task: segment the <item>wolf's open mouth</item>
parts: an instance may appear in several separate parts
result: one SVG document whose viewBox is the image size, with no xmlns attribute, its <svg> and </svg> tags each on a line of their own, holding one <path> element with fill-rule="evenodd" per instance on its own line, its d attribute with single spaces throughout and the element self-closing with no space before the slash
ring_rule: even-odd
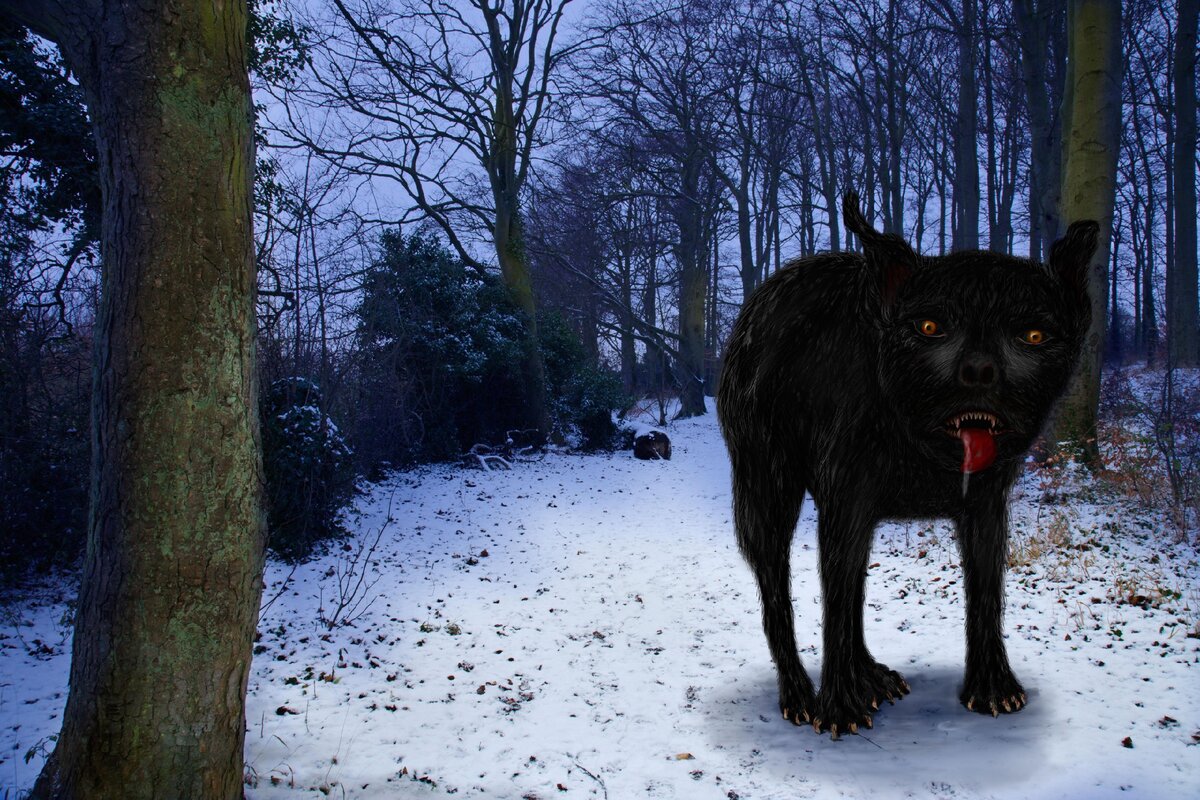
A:
<svg viewBox="0 0 1200 800">
<path fill-rule="evenodd" d="M 994 462 L 996 455 L 994 436 L 1003 431 L 999 418 L 992 414 L 982 411 L 968 411 L 956 415 L 947 420 L 944 427 L 945 431 L 961 441 L 963 449 L 961 472 L 968 474 L 984 470 Z"/>
<path fill-rule="evenodd" d="M 944 427 L 949 434 L 961 437 L 962 430 L 966 428 L 973 429 L 982 429 L 994 434 L 1002 432 L 1001 422 L 999 418 L 987 412 L 981 411 L 968 411 L 957 415 L 947 420 Z"/>
</svg>

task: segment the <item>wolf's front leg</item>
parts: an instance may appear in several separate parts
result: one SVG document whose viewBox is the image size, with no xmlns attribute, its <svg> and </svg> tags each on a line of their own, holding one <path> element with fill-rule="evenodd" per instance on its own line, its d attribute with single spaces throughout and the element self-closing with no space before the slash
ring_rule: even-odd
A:
<svg viewBox="0 0 1200 800">
<path fill-rule="evenodd" d="M 861 494 L 847 492 L 840 503 L 828 503 L 820 510 L 818 536 L 824 615 L 822 680 L 812 727 L 818 732 L 828 729 L 834 739 L 844 732 L 857 733 L 859 726 L 871 727 L 873 713 L 883 701 L 892 702 L 908 693 L 909 687 L 900 674 L 875 661 L 866 647 L 863 632 L 863 609 L 867 568 L 876 520 L 869 512 L 870 504 Z"/>
<path fill-rule="evenodd" d="M 970 710 L 995 716 L 1017 711 L 1028 702 L 1025 691 L 1011 670 L 1003 638 L 1004 576 L 1007 563 L 1008 528 L 1007 495 L 1001 488 L 990 488 L 972 497 L 966 509 L 957 521 L 958 541 L 965 575 L 967 648 L 965 678 L 960 700 Z"/>
</svg>

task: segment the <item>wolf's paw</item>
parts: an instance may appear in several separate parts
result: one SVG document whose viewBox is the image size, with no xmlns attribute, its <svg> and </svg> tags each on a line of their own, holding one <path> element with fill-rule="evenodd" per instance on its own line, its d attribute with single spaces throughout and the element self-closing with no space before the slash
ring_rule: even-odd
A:
<svg viewBox="0 0 1200 800">
<path fill-rule="evenodd" d="M 963 705 L 969 710 L 995 717 L 1000 713 L 1013 713 L 1027 705 L 1027 694 L 1010 669 L 1006 667 L 986 673 L 981 672 L 967 675 L 960 698 Z"/>
<path fill-rule="evenodd" d="M 873 722 L 870 714 L 871 708 L 869 701 L 851 694 L 832 691 L 823 686 L 816 700 L 816 709 L 813 715 L 812 724 L 813 730 L 819 734 L 828 730 L 835 741 L 843 733 L 857 734 L 860 726 L 867 728 L 873 727 Z"/>
<path fill-rule="evenodd" d="M 877 662 L 872 662 L 871 666 L 865 670 L 864 687 L 863 693 L 873 710 L 877 710 L 880 704 L 886 700 L 890 705 L 911 691 L 909 686 L 901 674 Z"/>
<path fill-rule="evenodd" d="M 814 730 L 818 733 L 829 730 L 833 739 L 838 739 L 841 733 L 857 733 L 860 726 L 868 728 L 873 727 L 872 713 L 878 710 L 882 701 L 892 703 L 910 692 L 910 687 L 900 674 L 884 665 L 872 660 L 858 663 L 852 669 L 840 674 L 837 679 L 825 681 L 817 698 L 813 724 Z"/>
<path fill-rule="evenodd" d="M 804 686 L 794 685 L 780 690 L 779 706 L 783 717 L 795 725 L 810 724 L 815 705 L 814 693 L 811 685 Z"/>
</svg>

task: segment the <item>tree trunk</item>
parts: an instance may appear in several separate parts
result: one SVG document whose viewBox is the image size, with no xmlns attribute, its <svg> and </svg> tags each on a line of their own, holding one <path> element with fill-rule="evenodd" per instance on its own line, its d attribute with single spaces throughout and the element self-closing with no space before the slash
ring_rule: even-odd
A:
<svg viewBox="0 0 1200 800">
<path fill-rule="evenodd" d="M 1144 259 L 1142 277 L 1141 306 L 1142 310 L 1141 319 L 1141 329 L 1143 333 L 1143 346 L 1146 360 L 1149 365 L 1154 364 L 1159 354 L 1159 335 L 1155 297 L 1153 258 L 1146 255 Z M 1144 238 L 1150 243 L 1152 227 L 1148 227 Z M 1152 217 L 1151 210 L 1152 206 L 1148 206 L 1147 216 Z"/>
<path fill-rule="evenodd" d="M 720 345 L 718 338 L 719 309 L 717 299 L 720 295 L 720 245 L 716 231 L 717 221 L 715 212 L 707 215 L 705 229 L 706 253 L 711 262 L 707 272 L 708 284 L 706 288 L 706 305 L 703 362 L 703 369 L 704 394 L 715 395 L 716 387 L 719 377 L 719 365 L 716 358 Z M 709 198 L 715 206 L 717 198 Z"/>
<path fill-rule="evenodd" d="M 1001 169 L 1003 177 L 1000 190 L 999 231 L 1005 242 L 1003 252 L 1012 256 L 1014 232 L 1012 221 L 1013 206 L 1015 201 L 1020 165 L 1020 154 L 1022 149 L 1016 121 L 1020 115 L 1019 109 L 1020 99 L 1017 91 L 1011 91 L 1006 112 L 1007 119 L 1014 122 L 1006 123 Z M 1019 78 L 1013 69 L 1009 76 L 1012 84 L 1019 83 Z"/>
<path fill-rule="evenodd" d="M 676 365 L 676 375 L 679 387 L 681 405 L 677 418 L 695 417 L 705 413 L 704 390 L 705 301 L 708 287 L 707 272 L 707 259 L 704 252 L 702 208 L 700 200 L 700 158 L 693 153 L 685 156 L 682 167 L 681 194 L 676 203 L 676 210 L 679 241 L 676 251 L 679 273 L 679 303 L 678 326 L 680 339 L 679 358 Z"/>
<path fill-rule="evenodd" d="M 92 493 L 88 538 L 75 630 L 68 697 L 60 737 L 32 793 L 38 798 L 238 798 L 242 797 L 244 704 L 261 584 L 264 536 L 254 368 L 255 282 L 251 212 L 253 159 L 252 111 L 246 61 L 246 2 L 82 3 L 4 0 L 0 5 L 59 43 L 85 91 L 101 161 L 103 289 L 97 322 L 93 396 Z"/>
<path fill-rule="evenodd" d="M 1134 207 L 1144 209 L 1133 215 L 1138 223 L 1134 230 L 1141 229 L 1139 237 L 1133 239 L 1133 243 L 1141 277 L 1140 308 L 1140 336 L 1142 349 L 1148 365 L 1153 365 L 1159 354 L 1159 335 L 1155 293 L 1154 266 L 1156 259 L 1154 235 L 1157 204 L 1152 186 L 1153 169 L 1140 114 L 1131 114 L 1134 135 L 1132 141 L 1137 151 L 1137 163 L 1141 165 L 1140 173 L 1146 182 L 1144 191 L 1135 164 L 1131 171 L 1131 185 L 1134 192 Z M 1132 75 L 1128 81 L 1132 90 Z"/>
<path fill-rule="evenodd" d="M 838 202 L 836 180 L 836 156 L 831 134 L 832 120 L 831 104 L 828 99 L 828 73 L 823 70 L 819 71 L 824 81 L 822 88 L 825 93 L 819 110 L 811 75 L 813 70 L 809 67 L 801 70 L 805 93 L 813 128 L 814 147 L 818 155 L 818 164 L 822 195 L 824 199 L 829 231 L 829 246 L 832 251 L 841 250 L 840 231 L 840 203 Z"/>
<path fill-rule="evenodd" d="M 1167 289 L 1168 355 L 1169 363 L 1176 366 L 1200 366 L 1200 332 L 1197 301 L 1198 282 L 1197 269 L 1197 199 L 1195 178 L 1197 137 L 1196 102 L 1196 69 L 1198 0 L 1178 0 L 1178 18 L 1173 69 L 1176 116 L 1174 158 L 1174 260 L 1168 266 Z"/>
<path fill-rule="evenodd" d="M 656 247 L 653 243 L 657 238 L 657 231 L 654 231 L 651 237 L 646 279 L 642 294 L 642 317 L 651 326 L 659 326 L 657 306 L 657 293 L 659 288 Z M 666 390 L 667 377 L 666 372 L 666 354 L 653 340 L 647 340 L 645 355 L 647 390 L 661 396 Z M 660 420 L 660 424 L 665 424 L 665 420 Z"/>
<path fill-rule="evenodd" d="M 984 138 L 986 145 L 986 209 L 988 224 L 988 251 L 999 253 L 1004 252 L 1000 227 L 999 176 L 998 164 L 1000 160 L 996 127 L 995 102 L 995 73 L 993 67 L 993 38 L 987 9 L 985 7 L 983 16 L 982 37 L 984 44 L 983 77 L 985 120 Z M 1012 117 L 1008 117 L 1006 125 L 1011 125 Z"/>
<path fill-rule="evenodd" d="M 946 139 L 942 138 L 942 145 L 935 157 L 936 169 L 936 181 L 938 189 L 939 202 L 938 225 L 938 256 L 944 256 L 947 251 L 947 174 L 949 170 L 946 151 Z"/>
<path fill-rule="evenodd" d="M 1029 112 L 1031 163 L 1029 174 L 1030 186 L 1030 257 L 1039 260 L 1047 260 L 1050 246 L 1057 237 L 1060 229 L 1059 212 L 1061 185 L 1062 130 L 1054 118 L 1055 99 L 1062 91 L 1057 85 L 1051 86 L 1049 50 L 1061 20 L 1060 4 L 1048 0 L 1042 0 L 1040 9 L 1035 9 L 1033 0 L 1014 0 L 1012 11 L 1022 55 L 1022 68 Z M 1054 74 L 1061 80 L 1062 71 L 1060 63 Z"/>
<path fill-rule="evenodd" d="M 634 335 L 633 293 L 632 288 L 633 277 L 632 256 L 623 250 L 618 250 L 617 258 L 620 271 L 620 293 L 622 306 L 618 313 L 620 321 L 619 332 L 622 388 L 628 397 L 634 397 L 636 386 L 636 345 Z"/>
<path fill-rule="evenodd" d="M 887 12 L 887 39 L 889 46 L 885 49 L 886 81 L 889 88 L 885 93 L 887 142 L 887 169 L 886 190 L 890 195 L 891 217 L 891 232 L 904 237 L 904 189 L 902 175 L 902 146 L 905 136 L 905 115 L 901 112 L 907 101 L 906 97 L 907 87 L 905 81 L 897 79 L 897 66 L 899 39 L 896 31 L 899 0 L 889 0 Z"/>
<path fill-rule="evenodd" d="M 546 390 L 544 366 L 538 344 L 538 331 L 535 300 L 523 233 L 523 225 L 514 197 L 512 207 L 497 202 L 497 220 L 495 228 L 495 241 L 502 278 L 513 300 L 525 315 L 527 335 L 522 356 L 522 383 L 525 394 L 522 418 L 517 422 L 530 429 L 535 429 L 546 435 L 551 430 L 546 401 Z"/>
<path fill-rule="evenodd" d="M 1064 222 L 1092 219 L 1099 223 L 1100 233 L 1090 272 L 1092 322 L 1086 336 L 1078 370 L 1052 426 L 1052 442 L 1069 442 L 1088 463 L 1097 464 L 1096 424 L 1106 323 L 1109 263 L 1115 196 L 1115 181 L 1121 133 L 1121 17 L 1119 4 L 1104 0 L 1072 0 L 1068 21 L 1069 48 L 1067 91 L 1070 103 L 1064 116 L 1064 138 L 1066 154 L 1062 195 Z"/>
<path fill-rule="evenodd" d="M 739 272 L 741 280 L 743 303 L 749 298 L 758 284 L 760 272 L 755 260 L 755 250 L 752 240 L 751 199 L 750 148 L 748 143 L 743 143 L 743 150 L 739 155 L 738 181 L 729 186 L 735 200 L 739 249 Z"/>
<path fill-rule="evenodd" d="M 522 358 L 523 414 L 518 424 L 538 431 L 544 436 L 549 434 L 551 426 L 546 394 L 545 370 L 540 351 L 535 298 L 526 247 L 520 203 L 521 176 L 518 148 L 518 120 L 514 110 L 516 100 L 513 93 L 515 65 L 505 52 L 493 52 L 496 96 L 492 110 L 492 137 L 486 169 L 492 188 L 495 214 L 493 236 L 503 281 L 516 305 L 525 313 L 528 334 Z"/>
<path fill-rule="evenodd" d="M 1119 263 L 1120 245 L 1123 238 L 1123 223 L 1119 217 L 1114 216 L 1113 224 L 1111 256 L 1110 262 L 1114 265 L 1109 271 L 1108 299 L 1109 301 L 1107 335 L 1104 357 L 1109 363 L 1122 364 L 1125 348 L 1122 336 L 1118 288 L 1119 273 L 1115 265 Z"/>
<path fill-rule="evenodd" d="M 977 146 L 977 116 L 978 94 L 976 75 L 976 52 L 975 48 L 977 0 L 963 0 L 963 18 L 959 28 L 959 87 L 956 126 L 954 134 L 954 196 L 955 222 L 952 247 L 956 250 L 977 249 L 979 244 L 978 223 L 980 199 L 979 172 Z"/>
</svg>

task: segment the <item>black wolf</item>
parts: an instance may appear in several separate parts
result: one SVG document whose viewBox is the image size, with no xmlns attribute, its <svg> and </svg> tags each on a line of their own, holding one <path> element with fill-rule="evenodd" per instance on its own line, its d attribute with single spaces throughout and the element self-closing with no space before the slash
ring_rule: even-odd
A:
<svg viewBox="0 0 1200 800">
<path fill-rule="evenodd" d="M 954 520 L 965 575 L 967 660 L 961 700 L 970 710 L 993 714 L 1018 711 L 1027 697 L 1010 667 L 1002 638 L 1003 578 L 1007 557 L 1007 499 L 1027 452 L 1073 372 L 1091 316 L 1086 275 L 1099 230 L 1095 221 L 1075 222 L 1052 248 L 1049 265 L 984 251 L 957 252 L 943 257 L 920 257 L 898 236 L 875 232 L 861 212 L 853 192 L 843 202 L 844 225 L 862 241 L 863 254 L 833 253 L 795 260 L 765 281 L 747 301 L 733 329 L 718 392 L 717 412 L 732 464 L 734 518 L 739 547 L 755 574 L 761 595 L 764 628 L 778 675 L 780 709 L 785 719 L 837 734 L 870 725 L 873 709 L 910 691 L 901 675 L 872 659 L 863 637 L 864 585 L 874 529 L 880 520 L 943 517 Z M 818 508 L 818 540 L 824 611 L 824 658 L 818 695 L 803 668 L 795 644 L 789 570 L 790 544 L 806 490 Z"/>
</svg>

